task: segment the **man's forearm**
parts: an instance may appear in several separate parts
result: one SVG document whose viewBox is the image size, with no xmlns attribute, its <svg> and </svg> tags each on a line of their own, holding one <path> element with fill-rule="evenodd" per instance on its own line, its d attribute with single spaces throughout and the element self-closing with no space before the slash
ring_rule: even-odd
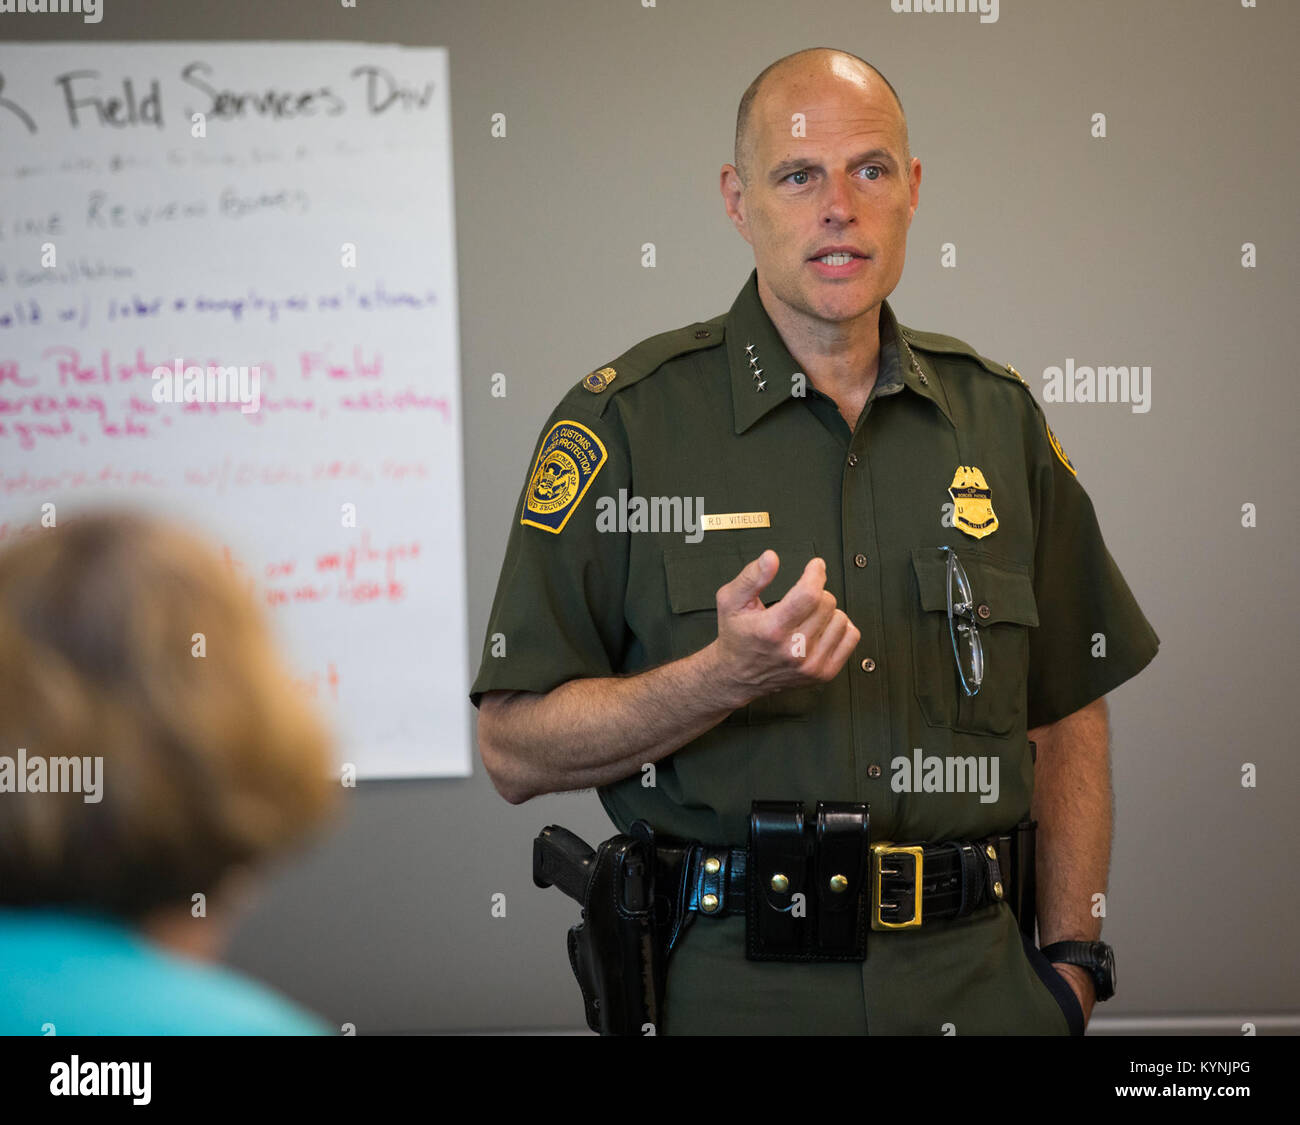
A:
<svg viewBox="0 0 1300 1125">
<path fill-rule="evenodd" d="M 1097 941 L 1101 932 L 1101 918 L 1093 913 L 1093 896 L 1107 890 L 1112 824 L 1112 793 L 1110 777 L 1107 708 L 1102 698 L 1056 723 L 1029 733 L 1038 746 L 1032 816 L 1037 820 L 1037 913 L 1041 946 L 1064 940 Z"/>
<path fill-rule="evenodd" d="M 493 706 L 479 718 L 480 748 L 495 785 L 514 804 L 544 793 L 608 785 L 636 773 L 646 764 L 660 760 L 711 728 L 752 698 L 744 689 L 720 676 L 715 643 L 687 657 L 632 676 L 591 678 L 569 681 L 544 694 L 520 693 Z"/>
</svg>

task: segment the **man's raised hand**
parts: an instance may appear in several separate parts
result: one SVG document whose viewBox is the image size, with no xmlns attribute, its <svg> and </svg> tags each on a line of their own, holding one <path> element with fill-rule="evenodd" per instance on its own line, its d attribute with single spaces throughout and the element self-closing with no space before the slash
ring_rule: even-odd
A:
<svg viewBox="0 0 1300 1125">
<path fill-rule="evenodd" d="M 752 699 L 780 690 L 830 681 L 841 670 L 860 638 L 860 633 L 825 588 L 826 574 L 824 559 L 810 559 L 797 583 L 777 603 L 765 608 L 759 595 L 776 576 L 780 563 L 776 552 L 769 549 L 742 569 L 737 577 L 717 590 L 718 633 L 717 646 L 722 673 Z"/>
</svg>

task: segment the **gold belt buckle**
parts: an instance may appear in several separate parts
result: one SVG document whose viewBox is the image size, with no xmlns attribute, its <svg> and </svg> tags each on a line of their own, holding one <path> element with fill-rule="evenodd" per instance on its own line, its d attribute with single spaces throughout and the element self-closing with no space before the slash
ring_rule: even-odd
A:
<svg viewBox="0 0 1300 1125">
<path fill-rule="evenodd" d="M 916 928 L 922 925 L 922 890 L 923 846 L 898 846 L 889 841 L 871 844 L 871 927 L 875 930 L 894 930 Z M 904 867 L 910 859 L 912 866 L 910 877 L 913 892 L 899 901 L 896 894 L 886 894 L 884 880 L 908 879 L 908 873 Z M 903 917 L 902 921 L 887 921 L 886 913 L 896 918 Z M 905 908 L 910 903 L 912 907 L 911 916 L 907 917 Z"/>
</svg>

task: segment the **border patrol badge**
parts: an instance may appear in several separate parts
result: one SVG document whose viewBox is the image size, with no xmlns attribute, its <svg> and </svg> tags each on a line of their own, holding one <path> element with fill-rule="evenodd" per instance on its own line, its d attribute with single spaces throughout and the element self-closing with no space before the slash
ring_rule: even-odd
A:
<svg viewBox="0 0 1300 1125">
<path fill-rule="evenodd" d="M 1077 471 L 1064 451 L 1050 426 L 1044 419 L 1047 435 L 1052 448 L 1059 459 L 1071 474 L 1077 477 Z"/>
<path fill-rule="evenodd" d="M 610 384 L 616 376 L 616 370 L 612 367 L 605 367 L 587 375 L 582 382 L 583 387 L 593 393 L 603 392 Z"/>
<path fill-rule="evenodd" d="M 958 466 L 948 490 L 954 502 L 953 526 L 979 540 L 997 530 L 998 520 L 991 503 L 991 491 L 981 470 L 974 466 Z"/>
<path fill-rule="evenodd" d="M 555 424 L 545 436 L 527 487 L 521 523 L 558 534 L 565 525 L 607 458 L 607 452 L 600 440 L 590 429 L 574 421 L 560 421 Z"/>
</svg>

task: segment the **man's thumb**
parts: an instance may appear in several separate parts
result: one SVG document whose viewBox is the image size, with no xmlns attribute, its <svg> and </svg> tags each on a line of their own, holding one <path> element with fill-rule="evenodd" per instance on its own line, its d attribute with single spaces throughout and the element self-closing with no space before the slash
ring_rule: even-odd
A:
<svg viewBox="0 0 1300 1125">
<path fill-rule="evenodd" d="M 779 568 L 779 558 L 774 550 L 768 548 L 757 558 L 746 565 L 732 581 L 719 588 L 717 595 L 719 609 L 734 611 L 741 609 L 762 591 L 774 578 Z"/>
</svg>

